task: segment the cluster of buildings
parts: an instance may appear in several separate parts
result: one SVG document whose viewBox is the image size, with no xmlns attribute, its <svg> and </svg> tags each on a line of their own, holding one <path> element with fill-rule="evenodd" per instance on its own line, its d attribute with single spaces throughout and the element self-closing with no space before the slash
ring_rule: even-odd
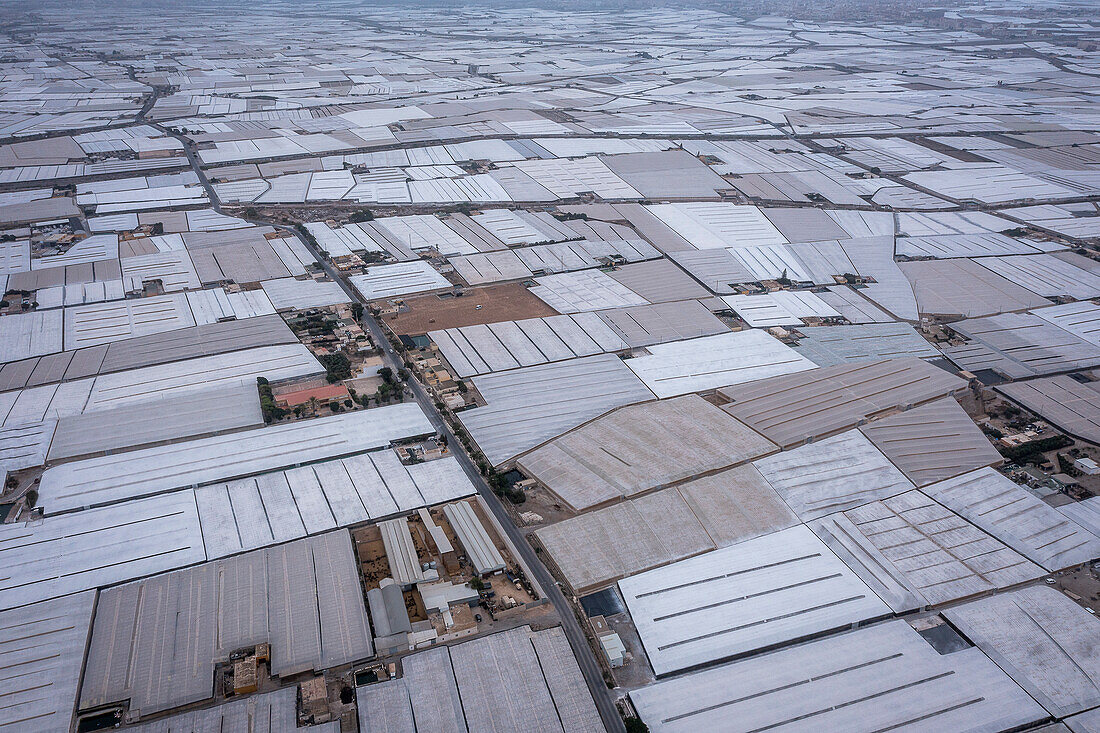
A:
<svg viewBox="0 0 1100 733">
<path fill-rule="evenodd" d="M 948 11 L 924 8 L 893 24 L 681 9 L 599 12 L 371 7 L 332 0 L 317 4 L 145 9 L 54 4 L 0 12 L 0 485 L 0 731 L 291 731 L 348 732 L 620 731 L 626 722 L 655 731 L 1100 731 L 1100 135 L 1096 130 L 1097 24 L 1071 3 L 970 3 Z"/>
</svg>

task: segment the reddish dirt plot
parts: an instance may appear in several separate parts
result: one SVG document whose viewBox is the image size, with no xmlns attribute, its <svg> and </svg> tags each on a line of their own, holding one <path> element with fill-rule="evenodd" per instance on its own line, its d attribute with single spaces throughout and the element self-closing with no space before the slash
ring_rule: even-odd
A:
<svg viewBox="0 0 1100 733">
<path fill-rule="evenodd" d="M 557 315 L 558 312 L 530 293 L 528 289 L 518 283 L 506 284 L 467 289 L 458 297 L 441 297 L 437 295 L 427 295 L 403 299 L 409 310 L 395 315 L 385 315 L 383 319 L 386 325 L 398 335 L 417 335 L 436 330 L 505 321 Z"/>
</svg>

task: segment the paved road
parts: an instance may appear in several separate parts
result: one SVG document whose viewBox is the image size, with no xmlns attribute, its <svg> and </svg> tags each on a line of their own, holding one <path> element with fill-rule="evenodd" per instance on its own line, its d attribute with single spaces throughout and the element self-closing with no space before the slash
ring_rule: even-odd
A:
<svg viewBox="0 0 1100 733">
<path fill-rule="evenodd" d="M 463 449 L 461 444 L 435 406 L 434 401 L 414 375 L 410 374 L 408 384 L 413 396 L 436 430 L 444 436 L 462 468 L 490 508 L 542 588 L 560 616 L 563 627 L 595 702 L 606 729 L 610 733 L 625 733 L 625 727 L 618 713 L 613 696 L 607 687 L 598 664 L 576 617 L 561 589 L 537 556 L 504 507 Z M 340 285 L 352 302 L 360 302 L 364 307 L 363 324 L 383 351 L 384 362 L 396 372 L 404 367 L 404 361 L 396 352 L 377 320 L 369 312 L 366 301 L 308 240 L 291 226 L 253 220 L 254 224 L 272 226 L 290 233 L 306 246 L 332 279 Z M 152 124 L 183 142 L 187 157 L 209 197 L 213 208 L 222 214 L 219 201 L 192 148 L 184 138 L 168 128 Z"/>
<path fill-rule="evenodd" d="M 542 564 L 497 497 L 477 469 L 444 419 L 440 415 L 427 391 L 411 373 L 408 384 L 416 400 L 438 432 L 446 437 L 448 444 L 465 472 L 484 499 L 534 575 L 536 580 L 558 612 L 565 632 L 576 656 L 608 732 L 625 733 L 625 729 L 587 640 L 568 602 L 554 579 Z M 382 347 L 387 364 L 395 371 L 404 367 L 403 359 L 396 353 L 379 323 L 365 308 L 363 321 L 375 342 Z M 365 301 L 309 243 L 305 242 L 328 273 L 354 301 L 366 305 Z"/>
<path fill-rule="evenodd" d="M 609 732 L 626 733 L 624 727 L 588 642 L 569 604 L 556 582 L 535 554 L 532 548 L 464 450 L 449 426 L 439 413 L 423 385 L 410 373 L 408 384 L 414 397 L 437 431 L 446 437 L 448 444 L 465 472 L 484 499 L 534 575 L 536 580 L 558 612 L 564 629 L 590 689 L 606 728 Z M 386 363 L 395 371 L 404 368 L 404 361 L 395 351 L 379 323 L 366 309 L 366 302 L 310 244 L 303 239 L 333 280 L 339 283 L 352 300 L 364 304 L 363 323 L 369 331 L 374 341 L 382 347 Z"/>
</svg>

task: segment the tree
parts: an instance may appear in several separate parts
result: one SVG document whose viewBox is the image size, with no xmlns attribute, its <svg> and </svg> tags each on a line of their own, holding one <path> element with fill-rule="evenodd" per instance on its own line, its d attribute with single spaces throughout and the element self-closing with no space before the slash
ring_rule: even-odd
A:
<svg viewBox="0 0 1100 733">
<path fill-rule="evenodd" d="M 262 414 L 266 424 L 285 417 L 287 411 L 276 404 L 271 387 L 267 379 L 262 377 L 257 377 L 257 384 Z"/>
<path fill-rule="evenodd" d="M 383 367 L 378 370 L 379 377 L 380 375 L 386 385 L 392 384 L 394 375 L 393 370 L 389 367 Z"/>
<path fill-rule="evenodd" d="M 486 586 L 482 578 L 475 576 L 469 583 L 470 587 L 476 591 L 480 592 L 484 590 Z"/>
<path fill-rule="evenodd" d="M 362 304 L 358 302 L 351 303 L 351 309 L 353 317 L 357 322 L 361 320 L 363 316 L 364 309 Z"/>
<path fill-rule="evenodd" d="M 1074 442 L 1065 435 L 1056 435 L 1050 437 L 1032 441 L 1014 446 L 998 447 L 999 451 L 1007 461 L 1018 463 L 1042 463 L 1044 453 L 1051 450 L 1066 448 Z"/>
<path fill-rule="evenodd" d="M 649 728 L 642 720 L 634 716 L 624 718 L 624 723 L 627 733 L 649 733 Z"/>
<path fill-rule="evenodd" d="M 341 352 L 335 352 L 337 353 L 321 355 L 319 359 L 327 371 L 326 376 L 327 381 L 334 384 L 343 380 L 351 377 L 351 365 L 346 355 Z"/>
</svg>

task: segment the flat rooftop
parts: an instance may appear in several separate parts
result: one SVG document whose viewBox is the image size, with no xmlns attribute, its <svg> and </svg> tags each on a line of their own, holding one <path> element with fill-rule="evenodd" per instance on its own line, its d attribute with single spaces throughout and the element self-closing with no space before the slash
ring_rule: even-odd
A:
<svg viewBox="0 0 1100 733">
<path fill-rule="evenodd" d="M 945 615 L 966 637 L 972 641 L 1054 716 L 1060 719 L 1100 705 L 1100 656 L 1096 652 L 1097 640 L 1100 636 L 1100 621 L 1058 590 L 1038 584 L 964 604 L 945 611 Z"/>
<path fill-rule="evenodd" d="M 524 472 L 536 478 L 572 507 L 581 510 L 637 494 L 653 488 L 754 459 L 776 450 L 772 443 L 695 394 L 676 398 L 622 407 L 550 442 L 518 459 L 517 464 Z"/>
<path fill-rule="evenodd" d="M 110 588 L 101 593 L 91 635 L 80 701 L 82 711 L 128 699 L 130 715 L 136 718 L 212 697 L 215 662 L 228 659 L 233 650 L 263 642 L 271 644 L 271 673 L 280 677 L 368 659 L 373 656 L 370 629 L 354 553 L 348 532 L 338 531 L 232 557 Z"/>
<path fill-rule="evenodd" d="M 276 425 L 254 430 L 198 439 L 177 445 L 159 446 L 116 455 L 85 459 L 47 469 L 41 483 L 41 504 L 51 513 L 142 497 L 178 488 L 215 482 L 268 471 L 291 465 L 352 454 L 388 445 L 397 439 L 432 433 L 434 429 L 416 403 L 407 403 Z"/>
<path fill-rule="evenodd" d="M 397 679 L 357 688 L 360 730 L 366 733 L 393 733 L 424 729 L 444 733 L 510 733 L 524 730 L 569 733 L 596 733 L 604 728 L 564 633 L 559 626 L 535 633 L 528 625 L 453 645 L 434 648 L 405 657 L 402 661 L 403 676 Z"/>
<path fill-rule="evenodd" d="M 779 496 L 752 465 L 742 465 L 641 496 L 538 529 L 536 535 L 572 587 L 580 593 L 634 574 L 704 552 L 756 537 L 797 524 L 798 520 Z"/>
<path fill-rule="evenodd" d="M 920 359 L 905 357 L 896 359 L 868 361 L 832 366 L 761 380 L 729 389 L 720 389 L 719 393 L 731 401 L 722 408 L 776 443 L 788 447 L 857 426 L 868 418 L 889 410 L 915 405 L 966 388 L 964 381 Z"/>
<path fill-rule="evenodd" d="M 991 468 L 986 468 L 925 487 L 921 490 L 941 504 L 1000 540 L 1050 572 L 1087 562 L 1100 556 L 1100 536 L 1040 499 L 1036 495 Z"/>
<path fill-rule="evenodd" d="M 887 601 L 896 612 L 927 606 L 936 606 L 1023 583 L 1043 575 L 1044 570 L 1009 547 L 918 491 L 914 490 L 830 515 L 810 525 L 833 551 Z"/>
<path fill-rule="evenodd" d="M 95 591 L 86 591 L 46 601 L 0 612 L 0 669 L 3 673 L 3 693 L 7 701 L 0 712 L 0 730 L 69 731 L 75 707 L 87 639 L 95 604 Z"/>
<path fill-rule="evenodd" d="M 1049 714 L 976 647 L 941 655 L 904 621 L 897 620 L 658 683 L 629 693 L 641 716 L 654 733 L 695 733 L 701 730 L 759 731 L 779 728 L 792 733 L 818 733 L 824 729 L 864 733 L 902 728 L 993 733 L 1044 720 Z"/>
<path fill-rule="evenodd" d="M 757 469 L 800 518 L 805 521 L 862 505 L 869 501 L 898 494 L 913 488 L 913 484 L 858 430 L 852 430 L 804 446 L 765 457 L 754 462 Z"/>
<path fill-rule="evenodd" d="M 653 668 L 658 676 L 804 639 L 890 614 L 890 609 L 805 526 L 796 526 L 621 580 L 618 584 Z"/>
<path fill-rule="evenodd" d="M 488 405 L 460 412 L 459 419 L 492 464 L 499 465 L 617 407 L 653 399 L 653 394 L 616 355 L 600 355 L 513 370 L 476 378 L 472 381 Z"/>
<path fill-rule="evenodd" d="M 39 521 L 0 525 L 0 561 L 7 570 L 0 586 L 0 608 L 12 608 L 52 598 L 127 581 L 138 577 L 206 561 L 193 490 L 185 490 L 147 499 L 44 518 Z"/>
</svg>

